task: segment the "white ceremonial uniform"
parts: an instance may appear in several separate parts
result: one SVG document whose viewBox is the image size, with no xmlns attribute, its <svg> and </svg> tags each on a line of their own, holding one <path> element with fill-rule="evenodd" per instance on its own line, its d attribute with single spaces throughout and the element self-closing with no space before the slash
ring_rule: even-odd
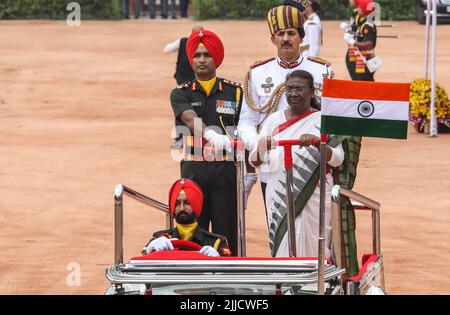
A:
<svg viewBox="0 0 450 315">
<path fill-rule="evenodd" d="M 257 63 L 251 70 L 249 86 L 254 104 L 260 108 L 267 104 L 273 92 L 278 86 L 286 81 L 286 75 L 296 70 L 305 70 L 312 74 L 316 91 L 316 95 L 320 97 L 322 93 L 323 78 L 333 78 L 334 76 L 331 67 L 324 61 L 318 58 L 311 57 L 307 58 L 300 56 L 298 60 L 289 64 L 282 61 L 279 57 L 267 60 L 266 62 Z M 257 144 L 257 128 L 264 121 L 265 115 L 251 109 L 244 98 L 242 104 L 238 128 L 241 137 L 244 141 L 246 149 L 251 152 Z M 260 169 L 260 182 L 267 183 L 268 177 L 267 166 L 263 165 Z M 285 93 L 283 93 L 279 103 L 278 111 L 288 109 L 288 105 Z"/>
<path fill-rule="evenodd" d="M 320 53 L 320 48 L 322 41 L 322 29 L 321 22 L 319 17 L 316 13 L 312 13 L 309 17 L 304 24 L 305 36 L 303 40 L 302 46 L 308 45 L 309 49 L 304 50 L 301 54 L 305 57 L 310 56 L 314 56 L 319 57 Z"/>
</svg>

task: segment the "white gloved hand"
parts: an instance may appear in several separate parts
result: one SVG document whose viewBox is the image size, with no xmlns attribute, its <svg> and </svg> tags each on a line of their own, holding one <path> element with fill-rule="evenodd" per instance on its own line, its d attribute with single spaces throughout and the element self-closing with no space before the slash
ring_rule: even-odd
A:
<svg viewBox="0 0 450 315">
<path fill-rule="evenodd" d="M 173 238 L 169 240 L 166 236 L 162 236 L 150 242 L 148 246 L 147 246 L 145 250 L 147 254 L 153 252 L 153 251 L 157 251 L 174 250 L 174 248 L 171 242 L 171 240 L 177 240 L 177 238 Z"/>
<path fill-rule="evenodd" d="M 209 246 L 203 246 L 200 250 L 199 252 L 204 255 L 206 256 L 213 257 L 218 257 L 220 256 L 218 252 L 213 247 Z"/>
<path fill-rule="evenodd" d="M 255 147 L 256 147 L 258 143 L 258 139 L 257 135 L 247 135 L 247 136 L 242 138 L 242 141 L 243 139 L 245 149 L 251 152 L 254 148 Z"/>
<path fill-rule="evenodd" d="M 348 33 L 347 32 L 344 36 L 344 41 L 348 42 L 347 43 L 347 44 L 352 45 L 357 41 L 355 40 L 353 35 Z"/>
<path fill-rule="evenodd" d="M 238 126 L 238 131 L 240 139 L 244 142 L 245 149 L 251 152 L 257 144 L 258 142 L 257 138 L 258 138 L 257 128 L 254 126 L 249 126 L 246 125 L 242 126 Z"/>
<path fill-rule="evenodd" d="M 207 129 L 204 134 L 204 138 L 213 145 L 216 149 L 221 150 L 226 149 L 224 150 L 228 150 L 231 146 L 231 142 L 228 136 L 226 135 L 221 135 L 211 129 Z"/>
<path fill-rule="evenodd" d="M 351 26 L 347 23 L 346 22 L 342 22 L 340 25 L 340 29 L 345 33 L 349 32 L 351 30 Z"/>
<path fill-rule="evenodd" d="M 244 207 L 246 210 L 247 206 L 247 201 L 251 191 L 256 182 L 257 182 L 258 176 L 256 173 L 248 173 L 245 175 L 244 182 L 245 193 L 244 202 Z"/>
</svg>

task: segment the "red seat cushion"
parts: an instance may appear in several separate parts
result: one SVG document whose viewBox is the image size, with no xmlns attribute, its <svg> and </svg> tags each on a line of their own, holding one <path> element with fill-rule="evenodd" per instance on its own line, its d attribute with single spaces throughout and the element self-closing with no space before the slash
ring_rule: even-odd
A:
<svg viewBox="0 0 450 315">
<path fill-rule="evenodd" d="M 283 257 L 226 257 L 212 257 L 206 256 L 195 251 L 179 251 L 176 250 L 172 251 L 156 251 L 146 255 L 131 258 L 130 261 L 156 260 L 244 260 L 248 261 L 257 260 L 277 261 L 290 260 L 298 261 L 317 260 L 317 257 L 299 257 L 295 258 Z M 327 258 L 326 262 L 329 264 L 330 262 Z"/>
<path fill-rule="evenodd" d="M 366 272 L 370 264 L 374 263 L 378 258 L 379 257 L 375 254 L 364 254 L 362 258 L 362 266 L 358 274 L 352 277 L 346 279 L 345 281 L 359 281 L 361 278 Z"/>
</svg>

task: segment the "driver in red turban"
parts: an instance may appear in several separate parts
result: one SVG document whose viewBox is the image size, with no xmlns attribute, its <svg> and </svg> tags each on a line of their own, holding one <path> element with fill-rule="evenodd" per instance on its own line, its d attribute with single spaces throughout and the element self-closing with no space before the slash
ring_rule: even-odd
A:
<svg viewBox="0 0 450 315">
<path fill-rule="evenodd" d="M 169 209 L 176 222 L 175 228 L 154 233 L 153 238 L 144 248 L 143 254 L 147 254 L 154 251 L 167 250 L 175 250 L 171 240 L 181 240 L 190 241 L 202 246 L 200 253 L 210 257 L 227 256 L 231 255 L 228 245 L 227 239 L 223 236 L 211 233 L 198 226 L 197 220 L 201 213 L 203 204 L 203 193 L 199 186 L 191 180 L 182 178 L 174 183 L 169 192 Z"/>
</svg>

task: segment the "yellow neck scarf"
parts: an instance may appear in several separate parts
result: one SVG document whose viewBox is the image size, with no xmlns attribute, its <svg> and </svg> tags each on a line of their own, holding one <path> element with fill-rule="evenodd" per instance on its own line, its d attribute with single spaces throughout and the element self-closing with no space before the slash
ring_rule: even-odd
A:
<svg viewBox="0 0 450 315">
<path fill-rule="evenodd" d="M 180 235 L 182 240 L 190 241 L 193 237 L 194 233 L 198 226 L 198 222 L 196 221 L 193 223 L 184 225 L 180 224 L 177 223 L 176 226 L 178 231 Z"/>
<path fill-rule="evenodd" d="M 213 79 L 206 81 L 202 81 L 198 80 L 198 81 L 204 90 L 207 94 L 208 97 L 210 93 L 216 82 L 217 77 L 214 77 Z"/>
</svg>

